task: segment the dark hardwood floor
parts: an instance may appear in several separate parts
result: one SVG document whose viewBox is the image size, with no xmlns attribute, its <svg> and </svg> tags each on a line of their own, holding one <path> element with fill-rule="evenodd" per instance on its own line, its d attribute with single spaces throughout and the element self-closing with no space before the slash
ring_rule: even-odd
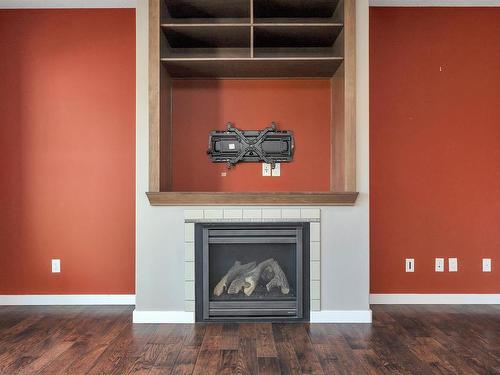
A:
<svg viewBox="0 0 500 375">
<path fill-rule="evenodd" d="M 500 306 L 373 306 L 374 324 L 205 324 L 191 325 L 157 324 L 133 325 L 131 321 L 133 307 L 0 307 L 0 374 L 261 374 L 495 374 L 500 374 Z"/>
</svg>

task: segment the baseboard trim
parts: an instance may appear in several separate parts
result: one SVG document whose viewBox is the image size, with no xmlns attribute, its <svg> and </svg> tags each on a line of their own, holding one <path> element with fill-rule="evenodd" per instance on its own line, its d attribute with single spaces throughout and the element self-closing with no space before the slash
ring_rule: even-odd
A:
<svg viewBox="0 0 500 375">
<path fill-rule="evenodd" d="M 143 311 L 133 310 L 133 323 L 195 323 L 194 312 L 176 311 Z"/>
<path fill-rule="evenodd" d="M 370 304 L 500 304 L 500 294 L 370 294 Z"/>
<path fill-rule="evenodd" d="M 66 0 L 0 0 L 0 9 L 42 9 L 59 8 L 57 9 L 66 8 L 136 8 L 136 0 L 74 0 L 70 1 Z"/>
<path fill-rule="evenodd" d="M 372 323 L 372 314 L 371 310 L 324 310 L 322 311 L 311 311 L 310 320 L 311 323 Z"/>
<path fill-rule="evenodd" d="M 86 294 L 81 295 L 0 295 L 0 305 L 135 305 L 135 295 L 131 294 L 116 294 L 110 295 L 98 294 L 94 295 Z"/>
<path fill-rule="evenodd" d="M 495 7 L 500 6 L 500 0 L 370 0 L 369 3 L 370 6 L 391 7 Z"/>
<path fill-rule="evenodd" d="M 334 311 L 317 311 L 311 312 L 310 323 L 371 323 L 372 319 L 371 310 L 361 310 L 351 311 L 338 310 Z M 195 321 L 193 312 L 176 311 L 142 311 L 134 310 L 133 315 L 133 323 L 194 323 Z"/>
</svg>

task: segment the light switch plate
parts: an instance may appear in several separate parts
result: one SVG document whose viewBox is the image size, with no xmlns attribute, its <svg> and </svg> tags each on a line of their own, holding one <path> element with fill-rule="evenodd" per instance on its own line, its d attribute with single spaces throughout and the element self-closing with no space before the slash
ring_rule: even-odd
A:
<svg viewBox="0 0 500 375">
<path fill-rule="evenodd" d="M 444 258 L 436 258 L 435 261 L 435 271 L 438 272 L 444 272 Z"/>
<path fill-rule="evenodd" d="M 60 259 L 52 259 L 51 263 L 52 265 L 52 273 L 59 273 L 61 272 Z"/>
<path fill-rule="evenodd" d="M 483 258 L 482 261 L 482 271 L 485 272 L 491 272 L 491 259 L 489 258 Z"/>
<path fill-rule="evenodd" d="M 414 272 L 415 267 L 415 263 L 413 258 L 407 258 L 406 260 L 405 267 L 405 271 L 408 272 Z"/>
<path fill-rule="evenodd" d="M 272 170 L 272 176 L 275 177 L 279 177 L 280 175 L 280 163 L 275 163 L 275 167 Z"/>
<path fill-rule="evenodd" d="M 266 163 L 262 163 L 262 176 L 269 177 L 270 177 L 272 172 L 271 171 L 271 164 Z"/>
<path fill-rule="evenodd" d="M 448 271 L 451 272 L 458 272 L 458 259 L 456 258 L 449 258 L 448 261 Z"/>
</svg>

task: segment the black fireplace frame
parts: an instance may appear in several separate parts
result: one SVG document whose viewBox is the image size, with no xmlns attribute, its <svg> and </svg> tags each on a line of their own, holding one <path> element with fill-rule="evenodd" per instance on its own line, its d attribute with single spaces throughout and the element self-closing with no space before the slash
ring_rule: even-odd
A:
<svg viewBox="0 0 500 375">
<path fill-rule="evenodd" d="M 196 322 L 232 321 L 309 322 L 310 315 L 310 222 L 273 222 L 267 223 L 236 222 L 232 223 L 195 223 L 195 318 Z M 215 243 L 296 243 L 296 297 L 294 301 L 228 301 L 222 302 L 210 301 L 210 289 L 208 285 L 208 266 L 209 243 Z M 217 234 L 211 236 L 210 233 L 224 233 L 219 238 Z M 255 237 L 256 233 L 263 235 Z M 235 237 L 230 237 L 233 233 Z"/>
</svg>

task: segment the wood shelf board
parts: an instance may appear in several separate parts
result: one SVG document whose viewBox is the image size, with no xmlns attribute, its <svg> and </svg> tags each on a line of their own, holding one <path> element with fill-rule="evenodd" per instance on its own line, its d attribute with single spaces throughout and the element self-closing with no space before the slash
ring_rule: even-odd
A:
<svg viewBox="0 0 500 375">
<path fill-rule="evenodd" d="M 296 27 L 313 26 L 326 27 L 330 26 L 343 27 L 343 23 L 336 21 L 330 18 L 291 18 L 255 18 L 253 21 L 253 25 L 258 26 L 292 26 Z"/>
<path fill-rule="evenodd" d="M 147 195 L 151 205 L 166 206 L 185 206 L 216 205 L 220 204 L 235 205 L 325 205 L 350 206 L 354 205 L 359 194 L 356 192 L 273 192 L 267 193 L 263 192 L 255 193 L 210 192 L 148 192 Z"/>
<path fill-rule="evenodd" d="M 253 0 L 253 10 L 255 18 L 278 17 L 289 17 L 328 18 L 332 17 L 337 7 L 339 0 L 309 0 L 305 1 L 283 0 Z"/>
<path fill-rule="evenodd" d="M 226 60 L 231 59 L 245 59 L 251 57 L 251 48 L 173 48 L 168 50 L 168 58 L 161 59 L 164 61 L 189 60 L 198 60 L 207 59 L 211 60 L 218 59 Z"/>
<path fill-rule="evenodd" d="M 185 27 L 200 27 L 223 26 L 271 26 L 282 26 L 305 27 L 309 26 L 326 27 L 343 27 L 343 23 L 334 21 L 333 19 L 325 18 L 266 18 L 254 19 L 252 23 L 250 18 L 164 18 L 161 23 L 162 27 L 174 26 Z"/>
<path fill-rule="evenodd" d="M 206 27 L 192 26 L 184 26 L 175 25 L 171 26 L 164 26 L 162 28 L 170 48 L 230 48 L 250 48 L 250 37 L 251 31 L 250 27 L 239 25 L 227 26 L 215 25 L 211 26 L 208 33 Z"/>
<path fill-rule="evenodd" d="M 197 59 L 162 59 L 169 74 L 174 78 L 259 78 L 263 77 L 272 78 L 328 78 L 333 76 L 335 72 L 342 62 L 342 58 L 333 58 L 323 57 L 311 58 L 257 58 L 239 59 L 241 58 L 228 59 L 224 58 L 219 60 L 211 58 L 205 60 Z"/>
<path fill-rule="evenodd" d="M 254 57 L 258 59 L 261 58 L 266 58 L 270 59 L 277 58 L 301 58 L 310 59 L 319 58 L 338 59 L 342 60 L 342 57 L 334 55 L 336 51 L 332 48 L 326 47 L 313 47 L 291 48 L 284 48 L 268 47 L 266 48 L 254 48 Z"/>
<path fill-rule="evenodd" d="M 238 18 L 250 18 L 250 0 L 233 0 L 229 1 L 225 0 L 164 0 L 168 14 L 173 18 L 219 18 L 223 17 Z"/>
<path fill-rule="evenodd" d="M 161 25 L 162 27 L 175 26 L 196 27 L 227 26 L 251 26 L 250 18 L 166 18 L 162 20 Z"/>
</svg>

